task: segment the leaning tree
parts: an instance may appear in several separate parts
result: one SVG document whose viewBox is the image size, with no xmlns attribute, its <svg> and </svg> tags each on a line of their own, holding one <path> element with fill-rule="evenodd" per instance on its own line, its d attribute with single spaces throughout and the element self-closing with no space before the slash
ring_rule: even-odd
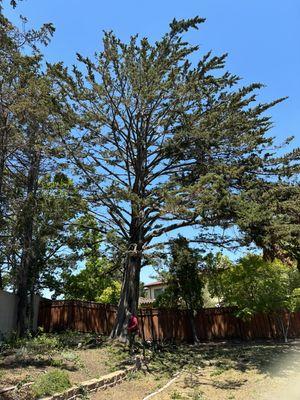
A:
<svg viewBox="0 0 300 400">
<path fill-rule="evenodd" d="M 225 238 L 218 235 L 233 222 L 233 208 L 241 190 L 248 178 L 261 174 L 265 164 L 279 163 L 274 157 L 263 157 L 274 142 L 267 134 L 271 126 L 270 118 L 264 115 L 265 111 L 283 99 L 267 104 L 257 104 L 255 92 L 262 87 L 259 83 L 243 87 L 238 77 L 228 72 L 221 72 L 225 65 L 226 56 L 199 55 L 199 46 L 187 43 L 183 38 L 185 32 L 198 27 L 204 20 L 197 17 L 189 20 L 173 21 L 168 32 L 158 41 L 152 45 L 147 38 L 132 37 L 127 45 L 110 32 L 104 34 L 102 51 L 96 54 L 94 60 L 78 55 L 80 66 L 74 66 L 72 72 L 59 63 L 52 70 L 61 88 L 61 101 L 64 105 L 64 116 L 74 127 L 72 134 L 64 141 L 75 164 L 93 212 L 99 219 L 99 229 L 110 236 L 118 236 L 121 243 L 125 243 L 123 283 L 116 321 L 110 337 L 122 337 L 125 331 L 128 313 L 135 313 L 137 308 L 140 271 L 145 258 L 158 243 L 167 242 L 170 233 L 184 227 L 196 227 L 197 240 L 202 243 L 214 243 Z M 285 163 L 290 164 L 296 153 L 285 155 Z M 213 227 L 220 227 L 214 233 L 209 229 Z"/>
</svg>

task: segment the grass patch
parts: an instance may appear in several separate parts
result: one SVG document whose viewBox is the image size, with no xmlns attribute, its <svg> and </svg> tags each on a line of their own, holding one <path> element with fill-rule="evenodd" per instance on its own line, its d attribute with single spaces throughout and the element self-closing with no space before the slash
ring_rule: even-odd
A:
<svg viewBox="0 0 300 400">
<path fill-rule="evenodd" d="M 51 371 L 45 374 L 40 376 L 36 381 L 32 387 L 32 391 L 34 398 L 38 398 L 42 396 L 48 395 L 52 395 L 55 393 L 59 393 L 71 387 L 71 384 L 68 375 L 65 371 L 61 371 Z"/>
<path fill-rule="evenodd" d="M 170 398 L 173 400 L 179 400 L 183 399 L 183 396 L 176 390 L 175 392 L 174 390 L 171 394 Z"/>
<path fill-rule="evenodd" d="M 194 391 L 196 392 L 192 393 L 191 398 L 191 400 L 204 400 L 203 393 L 200 391 Z"/>
<path fill-rule="evenodd" d="M 18 338 L 16 334 L 12 333 L 0 342 L 0 354 L 9 350 L 22 351 L 26 351 L 31 354 L 41 354 L 58 351 L 65 349 L 90 348 L 96 348 L 101 347 L 104 341 L 104 337 L 94 333 L 83 333 L 68 331 L 57 333 L 45 333 L 40 329 L 37 334 L 33 335 L 29 333 L 25 338 Z"/>
<path fill-rule="evenodd" d="M 211 372 L 210 376 L 216 376 L 220 375 L 229 370 L 232 368 L 232 364 L 231 366 L 229 363 L 222 361 L 217 361 L 215 365 L 216 366 L 215 370 Z"/>
</svg>

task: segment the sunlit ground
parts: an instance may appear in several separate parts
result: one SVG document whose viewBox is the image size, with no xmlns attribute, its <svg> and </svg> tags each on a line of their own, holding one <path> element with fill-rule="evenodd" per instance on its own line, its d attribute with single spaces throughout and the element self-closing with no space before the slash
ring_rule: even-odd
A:
<svg viewBox="0 0 300 400">
<path fill-rule="evenodd" d="M 286 345 L 282 343 L 255 343 L 204 345 L 198 347 L 188 346 L 182 346 L 176 349 L 168 349 L 156 354 L 148 366 L 149 371 L 145 373 L 140 372 L 135 377 L 119 386 L 93 396 L 91 400 L 116 400 L 130 395 L 130 400 L 141 400 L 151 393 L 159 390 L 179 371 L 180 375 L 169 387 L 153 396 L 151 400 L 275 400 L 300 400 L 300 342 L 291 342 Z"/>
</svg>

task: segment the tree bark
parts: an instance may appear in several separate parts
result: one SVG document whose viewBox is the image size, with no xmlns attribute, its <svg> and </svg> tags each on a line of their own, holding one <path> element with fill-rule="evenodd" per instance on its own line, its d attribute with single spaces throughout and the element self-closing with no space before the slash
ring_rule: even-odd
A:
<svg viewBox="0 0 300 400">
<path fill-rule="evenodd" d="M 285 322 L 285 313 L 282 311 L 275 314 L 275 317 L 277 321 L 277 325 L 278 325 L 283 337 L 284 342 L 287 343 L 288 341 L 289 328 L 290 326 L 291 312 L 288 312 L 288 319 L 286 323 Z"/>
<path fill-rule="evenodd" d="M 29 168 L 27 180 L 27 194 L 23 209 L 21 216 L 22 229 L 21 233 L 22 245 L 22 251 L 20 264 L 17 273 L 17 293 L 18 297 L 17 322 L 17 332 L 20 337 L 25 335 L 29 327 L 28 315 L 29 309 L 28 297 L 30 288 L 30 273 L 32 273 L 33 249 L 33 236 L 34 214 L 39 171 L 40 159 L 40 153 L 35 151 L 34 147 L 30 154 Z"/>
<path fill-rule="evenodd" d="M 140 253 L 129 252 L 127 256 L 120 299 L 115 323 L 109 338 L 116 338 L 122 341 L 126 341 L 126 335 L 127 325 L 129 320 L 130 314 L 136 315 L 138 308 L 139 286 L 139 281 L 141 265 L 141 257 Z"/>
<path fill-rule="evenodd" d="M 17 281 L 17 294 L 19 301 L 18 300 L 17 319 L 17 332 L 20 337 L 24 336 L 27 331 L 29 327 L 28 322 L 29 304 L 28 300 L 29 290 L 29 276 L 31 268 L 32 260 L 32 245 L 33 223 L 33 216 L 29 209 L 26 219 L 25 217 L 24 229 L 23 246 L 20 265 L 19 267 Z"/>
<path fill-rule="evenodd" d="M 0 290 L 3 290 L 3 281 L 1 268 L 0 270 Z"/>
<path fill-rule="evenodd" d="M 3 188 L 4 184 L 4 176 L 5 164 L 5 160 L 7 149 L 7 145 L 6 128 L 2 134 L 1 132 L 0 139 L 0 226 L 5 222 L 1 219 L 4 219 L 4 192 Z"/>
<path fill-rule="evenodd" d="M 23 337 L 26 333 L 28 328 L 28 320 L 27 316 L 28 308 L 28 270 L 29 270 L 28 266 L 30 262 L 28 252 L 23 254 L 19 270 L 18 276 L 17 293 L 18 298 L 17 319 L 17 333 L 19 337 Z"/>
</svg>

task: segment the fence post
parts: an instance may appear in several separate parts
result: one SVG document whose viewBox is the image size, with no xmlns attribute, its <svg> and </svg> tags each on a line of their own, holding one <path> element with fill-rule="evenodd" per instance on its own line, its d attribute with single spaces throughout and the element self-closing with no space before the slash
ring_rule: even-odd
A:
<svg viewBox="0 0 300 400">
<path fill-rule="evenodd" d="M 157 340 L 154 327 L 153 314 L 153 310 L 151 307 L 151 328 L 152 340 L 156 342 Z"/>
<path fill-rule="evenodd" d="M 108 329 L 108 323 L 107 308 L 108 304 L 105 304 L 105 334 L 109 335 L 107 334 L 109 334 Z"/>
<path fill-rule="evenodd" d="M 140 311 L 141 324 L 142 332 L 142 338 L 143 342 L 145 342 L 145 338 L 144 325 L 144 318 L 143 311 L 141 308 Z"/>
</svg>

